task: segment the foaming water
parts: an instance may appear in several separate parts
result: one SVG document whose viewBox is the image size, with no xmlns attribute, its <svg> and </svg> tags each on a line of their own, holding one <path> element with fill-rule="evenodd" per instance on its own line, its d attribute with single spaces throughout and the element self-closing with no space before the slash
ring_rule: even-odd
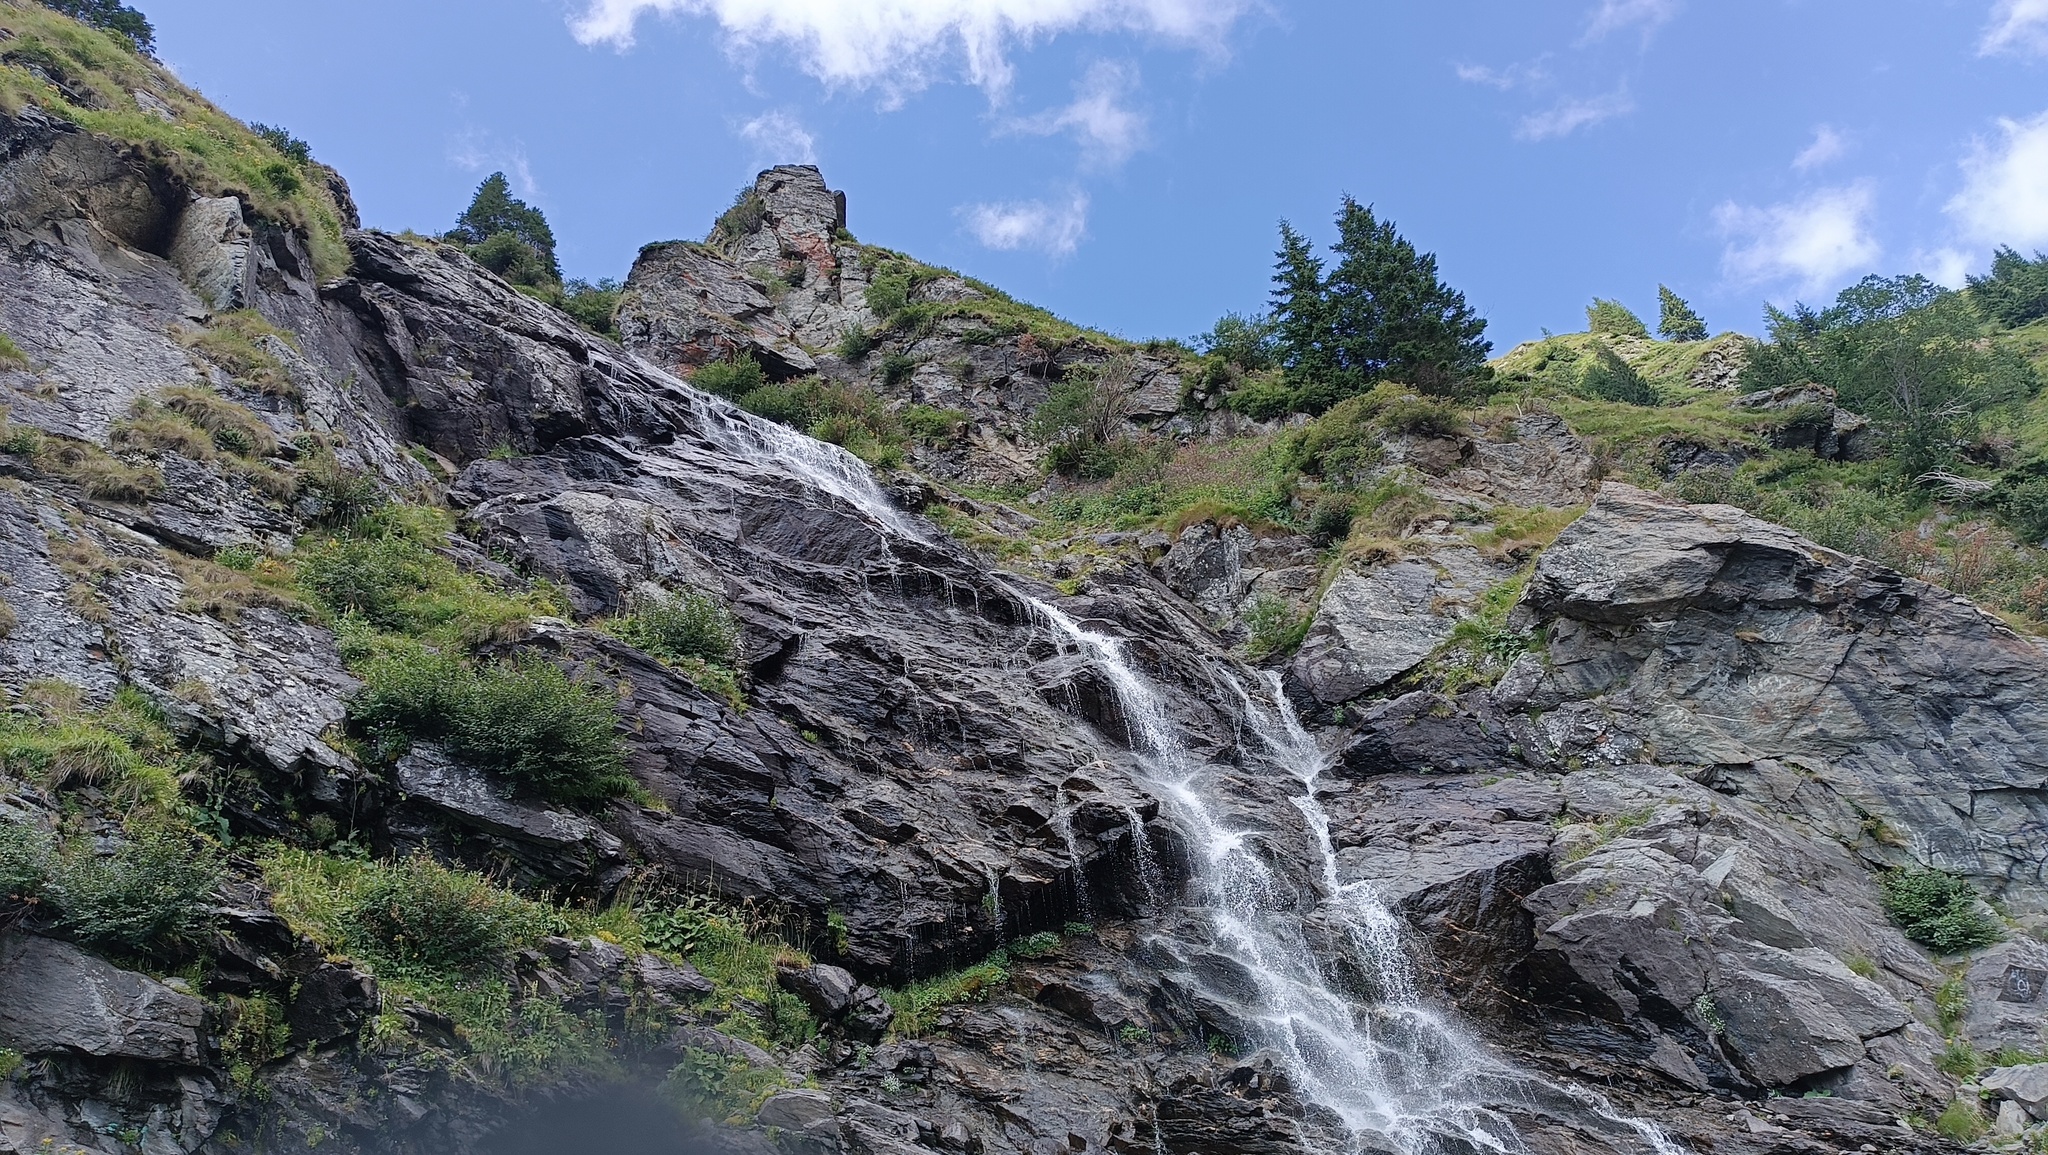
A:
<svg viewBox="0 0 2048 1155">
<path fill-rule="evenodd" d="M 1182 741 L 1162 695 L 1127 657 L 1122 640 L 1090 629 L 1053 605 L 1004 587 L 1035 615 L 1062 648 L 1085 656 L 1109 682 L 1124 720 L 1126 744 L 1144 760 L 1151 789 L 1168 804 L 1189 839 L 1194 870 L 1192 901 L 1216 938 L 1213 945 L 1252 976 L 1247 1022 L 1256 1043 L 1280 1055 L 1305 1097 L 1333 1112 L 1353 1136 L 1352 1151 L 1366 1136 L 1405 1155 L 1475 1151 L 1530 1155 L 1507 1111 L 1563 1119 L 1602 1150 L 1637 1155 L 1686 1155 L 1652 1124 L 1618 1114 L 1598 1093 L 1576 1085 L 1552 1083 L 1520 1070 L 1481 1045 L 1445 1014 L 1418 996 L 1399 918 L 1366 881 L 1344 882 L 1326 814 L 1316 790 L 1330 759 L 1301 723 L 1274 675 L 1253 694 L 1227 670 L 1214 671 L 1218 691 L 1238 699 L 1247 769 L 1291 778 L 1317 876 L 1305 895 L 1260 855 L 1253 839 L 1227 821 L 1217 768 L 1195 757 Z M 928 528 L 896 509 L 855 456 L 687 389 L 708 438 L 720 447 L 861 509 L 883 533 L 931 544 Z M 1350 990 L 1328 974 L 1310 935 L 1311 919 L 1342 939 L 1368 990 Z M 1139 844 L 1146 890 L 1157 894 L 1156 866 Z"/>
</svg>

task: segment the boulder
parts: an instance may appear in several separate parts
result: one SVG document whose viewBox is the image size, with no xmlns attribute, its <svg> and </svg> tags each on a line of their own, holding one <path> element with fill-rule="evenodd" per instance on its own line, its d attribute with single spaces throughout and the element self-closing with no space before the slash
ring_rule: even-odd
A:
<svg viewBox="0 0 2048 1155">
<path fill-rule="evenodd" d="M 227 311 L 248 306 L 255 265 L 250 256 L 252 233 L 244 219 L 241 201 L 232 195 L 215 198 L 194 197 L 181 213 L 169 247 L 169 259 L 189 286 L 216 310 Z"/>
<path fill-rule="evenodd" d="M 2035 1121 L 2048 1121 L 2048 1062 L 2024 1065 L 1999 1067 L 1979 1076 L 1977 1082 L 1986 1091 L 1995 1093 L 2003 1098 L 2019 1105 Z"/>
<path fill-rule="evenodd" d="M 777 970 L 777 982 L 784 989 L 796 995 L 822 1023 L 838 1029 L 856 1041 L 872 1043 L 881 1040 L 894 1018 L 894 1010 L 875 989 L 859 982 L 844 968 L 823 964 L 806 967 L 786 967 Z"/>
<path fill-rule="evenodd" d="M 1346 567 L 1325 592 L 1291 671 L 1320 702 L 1334 705 L 1359 699 L 1412 671 L 1448 639 L 1457 622 L 1475 609 L 1481 595 L 1512 573 L 1495 566 L 1462 538 L 1447 535 L 1403 540 L 1408 555 L 1383 565 Z"/>
<path fill-rule="evenodd" d="M 0 1027 L 0 1046 L 31 1055 L 82 1055 L 197 1066 L 205 1058 L 205 1004 L 142 975 L 121 970 L 69 943 L 11 932 L 0 939 Z"/>
</svg>

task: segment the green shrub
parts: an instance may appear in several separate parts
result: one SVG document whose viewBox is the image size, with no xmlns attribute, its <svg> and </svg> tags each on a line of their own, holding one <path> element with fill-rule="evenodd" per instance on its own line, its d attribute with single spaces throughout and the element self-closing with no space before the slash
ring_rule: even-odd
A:
<svg viewBox="0 0 2048 1155">
<path fill-rule="evenodd" d="M 913 1038 L 923 1035 L 935 1026 L 938 1013 L 951 1006 L 982 1002 L 1010 982 L 1009 957 L 1007 951 L 998 951 L 982 962 L 966 968 L 920 981 L 900 990 L 884 991 L 884 996 L 897 1013 L 892 1027 L 899 1036 Z"/>
<path fill-rule="evenodd" d="M 291 162 L 302 166 L 311 162 L 312 158 L 310 146 L 284 128 L 251 121 L 249 128 L 256 135 Z"/>
<path fill-rule="evenodd" d="M 119 37 L 121 42 L 146 55 L 152 54 L 154 47 L 154 28 L 143 13 L 116 0 L 41 0 L 43 6 Z"/>
<path fill-rule="evenodd" d="M 300 489 L 312 506 L 312 522 L 325 528 L 339 530 L 352 528 L 386 504 L 385 495 L 375 476 L 343 467 L 330 456 L 322 456 L 301 474 Z"/>
<path fill-rule="evenodd" d="M 209 907 L 223 876 L 222 860 L 212 844 L 189 829 L 162 819 L 140 821 L 113 855 L 102 857 L 86 842 L 68 849 L 56 858 L 48 888 L 53 903 L 60 911 L 59 927 L 82 941 L 108 950 L 149 955 L 171 954 L 199 940 L 212 922 Z"/>
<path fill-rule="evenodd" d="M 1584 394 L 1593 399 L 1642 406 L 1656 406 L 1661 402 L 1656 392 L 1627 361 L 1605 345 L 1595 346 L 1593 360 L 1587 367 L 1581 388 Z"/>
<path fill-rule="evenodd" d="M 604 686 L 571 678 L 554 663 L 529 655 L 477 667 L 415 644 L 396 646 L 367 663 L 358 673 L 366 685 L 349 706 L 352 719 L 378 740 L 378 748 L 389 755 L 407 738 L 438 742 L 456 759 L 506 776 L 523 791 L 550 801 L 590 807 L 631 790 L 616 733 L 616 700 Z"/>
<path fill-rule="evenodd" d="M 1958 1143 L 1972 1143 L 1984 1136 L 1986 1129 L 1982 1111 L 1977 1104 L 1960 1097 L 1951 1101 L 1938 1117 L 1935 1124 L 1937 1132 L 1945 1138 Z"/>
<path fill-rule="evenodd" d="M 856 326 L 849 326 L 838 343 L 837 350 L 839 356 L 848 361 L 857 363 L 865 359 L 879 344 L 879 337 L 866 329 Z"/>
<path fill-rule="evenodd" d="M 749 1123 L 766 1098 L 789 1085 L 787 1074 L 779 1067 L 755 1067 L 743 1057 L 693 1046 L 686 1051 L 682 1062 L 672 1069 L 662 1086 L 662 1092 L 689 1120 L 738 1125 Z"/>
<path fill-rule="evenodd" d="M 1280 373 L 1269 371 L 1250 375 L 1224 401 L 1228 407 L 1255 421 L 1269 421 L 1292 412 L 1295 407 L 1295 392 Z"/>
<path fill-rule="evenodd" d="M 756 360 L 749 355 L 743 354 L 733 360 L 710 363 L 698 369 L 690 378 L 690 384 L 702 390 L 730 399 L 737 399 L 754 390 L 761 388 L 766 382 L 765 374 Z"/>
<path fill-rule="evenodd" d="M 500 959 L 513 945 L 537 937 L 547 929 L 537 924 L 533 905 L 495 886 L 478 874 L 448 869 L 421 854 L 373 872 L 356 890 L 344 915 L 343 934 L 361 949 L 394 964 L 436 972 L 457 972 L 480 969 Z"/>
<path fill-rule="evenodd" d="M 864 301 L 871 312 L 886 324 L 909 306 L 913 286 L 912 277 L 903 273 L 887 273 L 875 277 L 864 292 Z"/>
<path fill-rule="evenodd" d="M 1254 372 L 1271 367 L 1277 355 L 1276 328 L 1272 319 L 1266 315 L 1248 316 L 1227 312 L 1208 332 L 1196 338 L 1195 346 L 1203 355 L 1213 356 L 1249 372 Z"/>
<path fill-rule="evenodd" d="M 52 861 L 52 845 L 50 837 L 38 827 L 0 819 L 0 911 L 10 902 L 33 902 L 39 898 L 50 873 Z"/>
<path fill-rule="evenodd" d="M 1379 423 L 1391 433 L 1430 437 L 1455 435 L 1465 428 L 1465 421 L 1454 406 L 1442 400 L 1410 395 L 1401 397 L 1386 404 L 1379 416 Z"/>
<path fill-rule="evenodd" d="M 573 279 L 565 283 L 561 309 L 580 325 L 591 332 L 616 338 L 615 314 L 624 287 L 615 278 L 604 278 L 594 284 L 581 279 Z"/>
<path fill-rule="evenodd" d="M 688 592 L 678 595 L 664 594 L 636 602 L 629 616 L 612 621 L 613 633 L 644 651 L 667 662 L 694 659 L 730 667 L 736 658 L 739 638 L 739 625 L 723 601 L 707 594 Z"/>
<path fill-rule="evenodd" d="M 2048 544 L 2048 463 L 2037 463 L 2031 470 L 2014 470 L 2000 480 L 1992 498 L 2000 518 L 2018 539 L 2030 545 Z"/>
<path fill-rule="evenodd" d="M 4 334 L 0 334 L 0 368 L 28 368 L 31 360 L 13 339 Z"/>
<path fill-rule="evenodd" d="M 1982 947 L 2003 937 L 1999 926 L 1978 910 L 1978 898 L 1972 887 L 1959 876 L 1936 870 L 1898 870 L 1887 873 L 1880 880 L 1883 904 L 1888 915 L 1908 936 L 1945 955 Z"/>
<path fill-rule="evenodd" d="M 881 366 L 881 374 L 884 385 L 893 387 L 909 380 L 916 370 L 918 362 L 908 355 L 900 352 L 892 352 L 884 357 Z"/>
<path fill-rule="evenodd" d="M 1266 594 L 1256 599 L 1244 618 L 1248 633 L 1245 649 L 1248 657 L 1258 661 L 1270 655 L 1290 653 L 1299 647 L 1306 634 L 1311 619 L 1296 613 L 1281 599 Z"/>
<path fill-rule="evenodd" d="M 727 245 L 753 233 L 765 223 L 767 212 L 766 201 L 750 186 L 738 191 L 732 203 L 717 219 L 707 237 L 707 242 L 716 245 Z"/>
<path fill-rule="evenodd" d="M 1597 298 L 1586 310 L 1589 332 L 1605 335 L 1647 338 L 1649 333 L 1645 323 L 1634 313 L 1618 301 Z"/>
<path fill-rule="evenodd" d="M 1971 276 L 1968 280 L 1969 289 L 1982 314 L 2006 326 L 2017 327 L 2048 315 L 2048 255 L 2037 252 L 2031 261 L 2009 246 L 2001 246 L 1995 253 L 1990 275 L 1983 277 Z"/>
<path fill-rule="evenodd" d="M 954 442 L 958 428 L 969 420 L 969 415 L 962 410 L 947 408 L 943 409 L 921 404 L 911 404 L 902 410 L 898 416 L 907 433 L 920 443 L 936 446 Z"/>
<path fill-rule="evenodd" d="M 1317 497 L 1306 518 L 1306 527 L 1311 537 L 1319 544 L 1326 545 L 1343 540 L 1348 535 L 1355 515 L 1356 501 L 1346 494 L 1326 493 Z"/>
<path fill-rule="evenodd" d="M 355 615 L 380 629 L 403 630 L 411 624 L 405 611 L 410 601 L 430 588 L 428 569 L 432 556 L 418 543 L 401 538 L 340 538 L 311 544 L 300 551 L 297 560 L 298 583 L 312 601 L 332 616 Z"/>
</svg>

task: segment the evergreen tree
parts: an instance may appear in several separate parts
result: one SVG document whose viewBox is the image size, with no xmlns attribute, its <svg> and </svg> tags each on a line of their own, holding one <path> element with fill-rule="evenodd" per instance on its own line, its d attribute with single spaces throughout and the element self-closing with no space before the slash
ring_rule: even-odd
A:
<svg viewBox="0 0 2048 1155">
<path fill-rule="evenodd" d="M 1666 286 L 1659 284 L 1660 314 L 1659 332 L 1666 340 L 1677 342 L 1688 342 L 1704 340 L 1708 335 L 1708 330 L 1703 318 L 1692 309 L 1687 302 Z"/>
<path fill-rule="evenodd" d="M 2018 327 L 2038 318 L 2048 317 L 2048 254 L 2039 253 L 2030 261 L 2008 246 L 2001 246 L 1995 254 L 1991 274 L 1986 277 L 1971 276 L 1968 280 L 1969 289 L 1985 316 L 2008 326 Z"/>
<path fill-rule="evenodd" d="M 555 240 L 542 212 L 511 195 L 506 175 L 499 171 L 486 178 L 446 239 L 462 244 L 479 263 L 516 284 L 538 287 L 560 284 L 561 275 L 555 252 Z"/>
<path fill-rule="evenodd" d="M 1648 338 L 1649 332 L 1643 321 L 1623 304 L 1615 300 L 1596 298 L 1586 311 L 1589 332 L 1603 335 Z"/>
<path fill-rule="evenodd" d="M 1338 214 L 1337 265 L 1328 270 L 1303 236 L 1283 222 L 1274 278 L 1273 314 L 1276 342 L 1297 411 L 1319 412 L 1381 380 L 1396 380 L 1433 393 L 1448 394 L 1485 375 L 1490 343 L 1484 340 L 1485 321 L 1466 305 L 1463 295 L 1440 281 L 1434 254 L 1421 253 L 1388 221 L 1379 220 L 1369 208 L 1346 196 Z"/>
</svg>

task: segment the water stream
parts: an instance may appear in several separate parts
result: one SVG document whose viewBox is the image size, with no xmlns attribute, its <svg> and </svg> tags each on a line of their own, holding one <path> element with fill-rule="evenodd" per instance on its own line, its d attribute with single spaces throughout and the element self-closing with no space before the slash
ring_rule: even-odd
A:
<svg viewBox="0 0 2048 1155">
<path fill-rule="evenodd" d="M 1426 1155 L 1478 1152 L 1529 1155 L 1511 1115 L 1563 1121 L 1601 1150 L 1636 1155 L 1685 1155 L 1650 1123 L 1622 1116 L 1590 1089 L 1538 1078 L 1496 1055 L 1418 995 L 1399 919 L 1366 881 L 1345 882 L 1317 789 L 1330 758 L 1300 722 L 1276 678 L 1250 691 L 1227 669 L 1212 672 L 1218 693 L 1234 696 L 1242 722 L 1242 768 L 1210 766 L 1188 752 L 1160 691 L 1129 661 L 1121 640 L 1088 628 L 1058 608 L 1010 588 L 1065 650 L 1086 657 L 1111 686 L 1128 728 L 1126 743 L 1145 765 L 1146 786 L 1164 801 L 1189 840 L 1193 870 L 1191 900 L 1213 939 L 1200 948 L 1223 954 L 1253 980 L 1222 996 L 1244 1004 L 1253 1042 L 1279 1056 L 1306 1099 L 1331 1111 L 1354 1137 L 1350 1147 Z M 705 397 L 700 415 L 716 443 L 758 465 L 777 469 L 861 509 L 886 533 L 934 544 L 930 530 L 896 509 L 853 455 Z M 1224 780 L 1229 770 L 1287 778 L 1305 831 L 1307 860 L 1316 873 L 1305 890 L 1264 859 L 1253 836 L 1232 826 Z M 1368 991 L 1349 990 L 1329 973 L 1323 958 L 1334 945 L 1363 973 Z"/>
</svg>

